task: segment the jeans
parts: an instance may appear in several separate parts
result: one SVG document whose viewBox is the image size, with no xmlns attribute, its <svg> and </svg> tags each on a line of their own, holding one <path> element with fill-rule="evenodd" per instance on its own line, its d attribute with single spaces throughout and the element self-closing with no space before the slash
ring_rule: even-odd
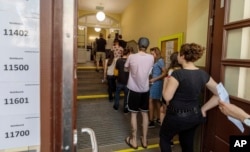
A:
<svg viewBox="0 0 250 152">
<path fill-rule="evenodd" d="M 115 92 L 116 86 L 116 81 L 114 80 L 116 80 L 115 76 L 113 76 L 107 75 L 108 89 L 109 101 L 112 101 L 113 99 L 113 92 Z"/>
<path fill-rule="evenodd" d="M 124 92 L 124 111 L 126 107 L 127 109 L 127 98 L 128 90 L 127 86 L 118 82 L 117 82 L 116 86 L 115 99 L 114 108 L 115 106 L 118 110 L 119 107 L 120 93 L 123 89 Z"/>
</svg>

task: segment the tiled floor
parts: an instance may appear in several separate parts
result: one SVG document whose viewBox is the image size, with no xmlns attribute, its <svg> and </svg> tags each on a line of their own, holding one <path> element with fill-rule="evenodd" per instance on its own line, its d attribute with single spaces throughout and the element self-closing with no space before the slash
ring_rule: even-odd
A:
<svg viewBox="0 0 250 152">
<path fill-rule="evenodd" d="M 125 144 L 124 140 L 130 133 L 130 114 L 125 114 L 120 110 L 117 111 L 112 108 L 113 104 L 108 101 L 109 100 L 105 99 L 91 99 L 83 101 L 78 101 L 77 124 L 77 129 L 81 131 L 81 128 L 90 128 L 94 130 L 96 137 L 98 147 L 107 148 L 111 148 L 114 150 L 119 150 L 122 148 L 130 148 Z M 90 138 L 88 134 L 83 134 L 79 132 L 78 135 L 78 149 L 87 149 L 91 148 Z M 155 127 L 157 128 L 149 129 L 148 134 L 148 138 L 154 140 L 154 143 L 150 144 L 158 144 L 158 138 L 159 126 Z M 138 138 L 141 134 L 141 123 L 138 123 Z M 141 115 L 138 115 L 139 122 L 141 122 Z M 111 149 L 107 150 L 110 151 Z"/>
</svg>

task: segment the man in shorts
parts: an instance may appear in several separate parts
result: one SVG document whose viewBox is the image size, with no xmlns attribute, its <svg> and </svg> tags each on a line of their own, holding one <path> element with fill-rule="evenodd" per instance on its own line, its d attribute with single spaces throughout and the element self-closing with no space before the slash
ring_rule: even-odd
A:
<svg viewBox="0 0 250 152">
<path fill-rule="evenodd" d="M 128 57 L 126 62 L 124 66 L 124 70 L 129 71 L 129 77 L 127 85 L 128 90 L 129 88 L 127 99 L 128 109 L 131 113 L 131 119 L 132 135 L 126 138 L 125 141 L 129 146 L 135 149 L 139 148 L 138 147 L 137 140 L 137 114 L 140 112 L 142 115 L 142 133 L 143 133 L 140 139 L 143 148 L 147 148 L 147 139 L 148 125 L 149 121 L 148 119 L 149 97 L 149 75 L 153 66 L 154 62 L 154 57 L 150 54 L 146 53 L 146 51 L 149 45 L 149 41 L 148 38 L 142 37 L 138 40 L 138 49 L 139 47 L 138 53 L 132 54 Z"/>
<path fill-rule="evenodd" d="M 101 59 L 102 61 L 102 65 L 104 68 L 106 56 L 105 48 L 106 44 L 106 40 L 103 38 L 103 34 L 101 32 L 99 35 L 100 38 L 97 40 L 96 45 L 97 45 L 96 48 L 97 46 L 96 53 L 96 71 L 99 72 L 99 65 Z"/>
</svg>

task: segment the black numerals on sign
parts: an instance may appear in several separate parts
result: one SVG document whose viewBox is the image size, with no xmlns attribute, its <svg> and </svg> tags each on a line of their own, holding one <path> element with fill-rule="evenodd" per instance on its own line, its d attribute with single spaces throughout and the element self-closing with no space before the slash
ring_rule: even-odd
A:
<svg viewBox="0 0 250 152">
<path fill-rule="evenodd" d="M 8 29 L 4 29 L 4 34 L 2 35 L 9 36 L 28 36 L 28 31 L 26 30 L 18 30 Z"/>
<path fill-rule="evenodd" d="M 5 136 L 6 140 L 8 138 L 14 138 L 28 136 L 30 135 L 30 131 L 28 130 L 22 130 L 20 131 L 6 132 L 5 131 Z"/>
<path fill-rule="evenodd" d="M 21 65 L 17 64 L 11 64 L 9 65 L 5 64 L 4 67 L 4 71 L 28 71 L 29 69 L 29 65 L 26 65 L 20 64 Z"/>
<path fill-rule="evenodd" d="M 29 103 L 28 98 L 11 98 L 7 99 L 8 98 L 4 99 L 5 103 L 5 105 L 16 104 L 28 104 Z"/>
</svg>

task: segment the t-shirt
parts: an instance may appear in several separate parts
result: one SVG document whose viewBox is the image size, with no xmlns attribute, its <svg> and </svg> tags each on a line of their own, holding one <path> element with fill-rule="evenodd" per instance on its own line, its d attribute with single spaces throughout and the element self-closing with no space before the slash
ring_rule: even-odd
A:
<svg viewBox="0 0 250 152">
<path fill-rule="evenodd" d="M 119 58 L 116 62 L 116 69 L 118 70 L 118 74 L 117 81 L 118 82 L 121 84 L 126 85 L 128 80 L 129 74 L 129 72 L 125 72 L 124 69 L 124 65 L 127 59 L 128 58 Z"/>
<path fill-rule="evenodd" d="M 210 77 L 204 70 L 196 69 L 198 70 L 181 69 L 180 69 L 173 71 L 173 72 L 171 76 L 175 78 L 179 83 L 179 85 L 171 101 L 170 100 L 170 105 L 176 108 L 182 109 L 186 109 L 199 106 L 200 96 L 201 92 L 205 87 L 206 83 L 209 81 Z"/>
<path fill-rule="evenodd" d="M 116 63 L 116 59 L 114 59 L 111 65 L 107 66 L 108 60 L 107 58 L 106 62 L 107 70 L 107 75 L 112 76 L 114 75 L 114 70 Z"/>
<path fill-rule="evenodd" d="M 95 51 L 100 52 L 105 52 L 105 50 L 106 40 L 102 38 L 99 38 L 96 43 L 97 47 L 97 50 Z"/>
<path fill-rule="evenodd" d="M 124 66 L 128 68 L 129 70 L 129 77 L 127 86 L 128 88 L 129 89 L 136 92 L 145 92 L 149 91 L 149 75 L 153 66 L 154 62 L 154 57 L 151 55 L 146 53 L 138 52 L 138 53 L 129 55 L 126 62 Z"/>
<path fill-rule="evenodd" d="M 113 45 L 114 44 L 112 39 L 110 38 L 106 40 L 107 42 L 106 47 L 105 45 L 105 49 L 108 49 L 106 50 L 110 49 L 110 51 Z"/>
</svg>

